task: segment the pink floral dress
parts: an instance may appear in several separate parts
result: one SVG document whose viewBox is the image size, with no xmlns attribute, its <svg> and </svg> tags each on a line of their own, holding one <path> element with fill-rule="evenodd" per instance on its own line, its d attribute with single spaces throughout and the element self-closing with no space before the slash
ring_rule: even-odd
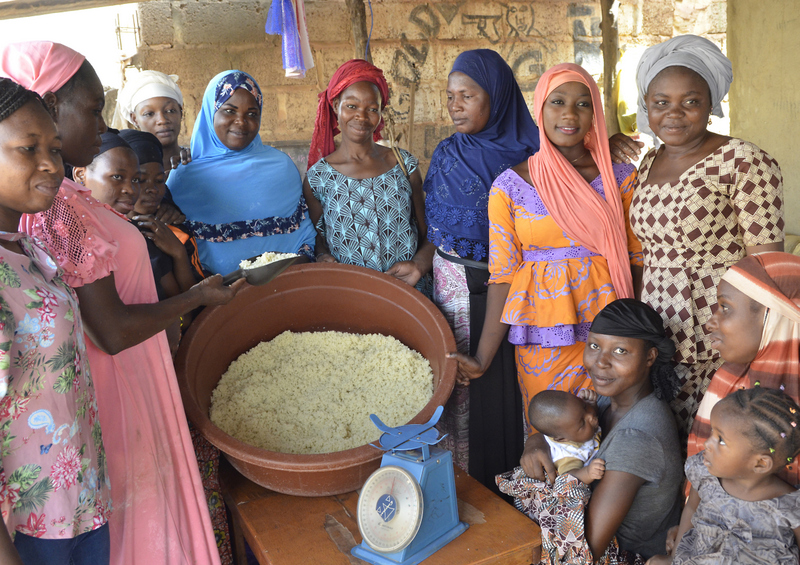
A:
<svg viewBox="0 0 800 565">
<path fill-rule="evenodd" d="M 52 258 L 26 234 L 0 232 L 0 239 L 18 242 L 25 254 L 18 254 L 0 246 L 0 508 L 6 527 L 13 536 L 16 532 L 43 539 L 69 539 L 104 526 L 110 509 L 110 489 L 94 387 L 89 369 L 82 325 L 75 292 L 65 283 Z"/>
<path fill-rule="evenodd" d="M 91 340 L 87 340 L 87 349 L 96 384 L 114 502 L 114 511 L 109 521 L 112 565 L 220 565 L 220 560 L 166 336 L 164 331 L 113 356 L 101 351 Z M 156 303 L 158 299 L 145 241 L 136 227 L 107 206 L 94 199 L 84 187 L 65 179 L 52 207 L 45 212 L 22 218 L 26 231 L 42 238 L 60 266 L 65 270 L 65 281 L 74 287 L 92 283 L 113 273 L 117 292 L 125 304 Z"/>
</svg>

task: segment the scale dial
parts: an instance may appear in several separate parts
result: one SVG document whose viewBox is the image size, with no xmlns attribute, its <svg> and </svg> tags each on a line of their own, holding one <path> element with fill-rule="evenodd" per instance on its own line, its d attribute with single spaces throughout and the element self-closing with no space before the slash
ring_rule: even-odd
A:
<svg viewBox="0 0 800 565">
<path fill-rule="evenodd" d="M 421 488 L 413 476 L 401 467 L 389 465 L 380 468 L 369 477 L 362 488 L 358 501 L 357 516 L 359 529 L 363 539 L 373 550 L 384 553 L 390 553 L 402 550 L 413 540 L 419 529 L 423 514 L 423 498 Z"/>
</svg>

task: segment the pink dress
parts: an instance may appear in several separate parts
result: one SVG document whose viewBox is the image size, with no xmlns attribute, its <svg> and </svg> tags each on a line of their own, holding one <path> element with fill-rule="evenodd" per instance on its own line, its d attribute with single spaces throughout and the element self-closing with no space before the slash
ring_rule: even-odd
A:
<svg viewBox="0 0 800 565">
<path fill-rule="evenodd" d="M 111 563 L 115 565 L 178 565 L 219 564 L 219 557 L 165 332 L 161 333 L 114 356 L 107 355 L 87 339 L 87 349 L 95 384 L 112 491 L 113 511 L 109 520 L 111 539 Z M 93 199 L 85 188 L 65 179 L 52 208 L 46 212 L 23 218 L 23 228 L 46 243 L 65 273 L 66 282 L 76 288 L 114 273 L 117 292 L 125 304 L 154 303 L 158 301 L 146 244 L 137 228 L 108 207 Z"/>
</svg>

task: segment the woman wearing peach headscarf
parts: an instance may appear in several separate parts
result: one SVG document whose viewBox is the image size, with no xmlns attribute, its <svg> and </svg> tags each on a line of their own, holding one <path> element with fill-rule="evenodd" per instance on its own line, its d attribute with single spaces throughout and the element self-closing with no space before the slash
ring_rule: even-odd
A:
<svg viewBox="0 0 800 565">
<path fill-rule="evenodd" d="M 617 298 L 633 297 L 632 267 L 641 265 L 641 248 L 627 224 L 627 212 L 637 171 L 631 164 L 612 165 L 599 91 L 592 77 L 576 64 L 561 64 L 550 69 L 540 78 L 534 99 L 534 110 L 540 129 L 540 150 L 526 161 L 500 175 L 495 181 L 489 199 L 490 239 L 490 277 L 486 320 L 475 358 L 454 353 L 459 362 L 459 380 L 464 382 L 481 376 L 508 329 L 508 340 L 516 345 L 518 377 L 525 407 L 536 393 L 547 388 L 578 392 L 588 379 L 581 360 L 589 327 L 598 311 Z"/>
</svg>

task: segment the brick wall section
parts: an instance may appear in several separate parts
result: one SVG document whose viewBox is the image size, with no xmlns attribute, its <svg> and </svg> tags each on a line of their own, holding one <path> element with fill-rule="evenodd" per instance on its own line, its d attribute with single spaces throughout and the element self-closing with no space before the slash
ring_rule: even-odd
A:
<svg viewBox="0 0 800 565">
<path fill-rule="evenodd" d="M 445 106 L 446 77 L 456 56 L 465 49 L 488 48 L 498 51 L 510 63 L 530 104 L 538 77 L 550 66 L 565 61 L 579 62 L 599 80 L 602 72 L 600 1 L 558 0 L 501 3 L 492 1 L 424 2 L 417 0 L 373 0 L 374 22 L 371 45 L 373 61 L 385 71 L 391 90 L 392 114 L 403 137 L 399 143 L 421 158 L 424 173 L 436 143 L 453 131 Z M 303 80 L 285 78 L 281 64 L 280 38 L 263 33 L 270 0 L 155 0 L 139 5 L 143 44 L 133 62 L 137 67 L 177 74 L 186 100 L 183 140 L 187 142 L 205 87 L 212 76 L 225 69 L 238 68 L 252 74 L 265 92 L 261 134 L 264 141 L 287 150 L 298 162 L 312 134 L 318 95 L 338 66 L 354 56 L 349 16 L 343 0 L 306 0 L 309 34 L 316 65 Z M 678 33 L 702 33 L 722 43 L 726 25 L 725 0 L 623 0 L 619 12 L 620 47 L 654 44 Z M 413 139 L 408 142 L 411 89 L 415 97 Z"/>
</svg>

